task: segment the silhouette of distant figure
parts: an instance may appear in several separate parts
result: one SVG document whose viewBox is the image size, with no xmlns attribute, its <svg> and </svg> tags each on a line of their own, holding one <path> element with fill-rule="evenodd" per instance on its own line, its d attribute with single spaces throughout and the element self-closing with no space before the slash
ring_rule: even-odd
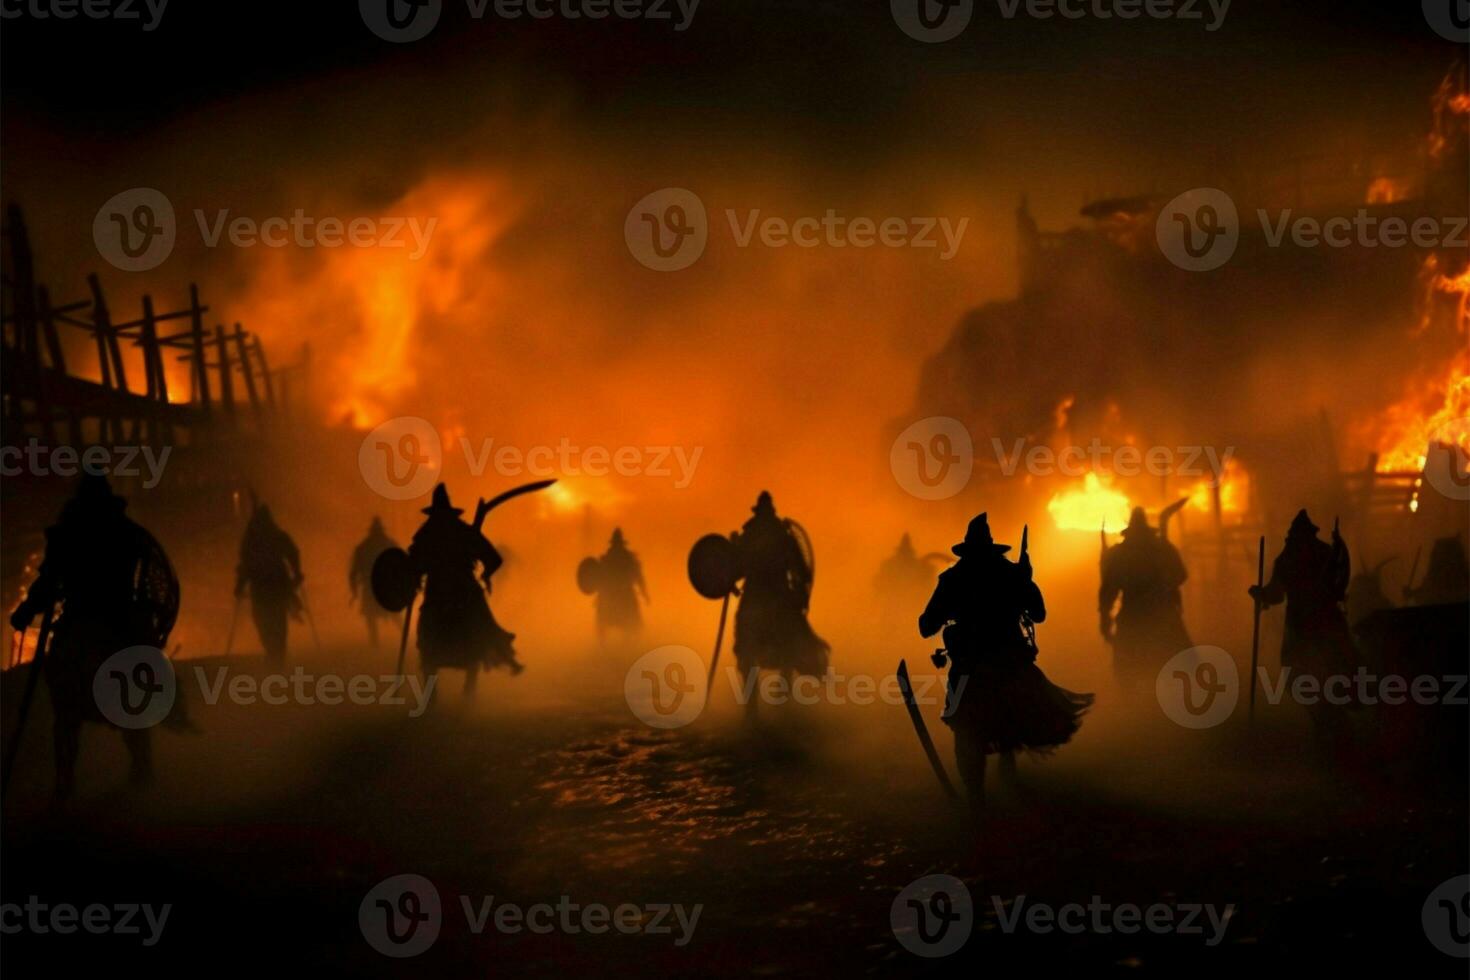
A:
<svg viewBox="0 0 1470 980">
<path fill-rule="evenodd" d="M 734 647 L 738 670 L 748 678 L 763 668 L 780 671 L 789 682 L 795 674 L 823 676 L 828 666 L 830 646 L 816 634 L 807 620 L 813 572 L 803 533 L 795 523 L 778 517 L 770 493 L 762 490 L 743 529 L 731 535 L 739 577 L 745 581 L 735 618 Z M 746 703 L 747 718 L 754 718 L 758 699 L 753 693 Z"/>
<path fill-rule="evenodd" d="M 397 618 L 379 604 L 374 596 L 371 585 L 372 567 L 378 556 L 385 550 L 399 546 L 386 532 L 379 517 L 374 517 L 366 536 L 354 549 L 349 568 L 348 583 L 351 596 L 354 602 L 358 603 L 366 624 L 370 645 L 374 648 L 378 647 L 378 618 Z"/>
<path fill-rule="evenodd" d="M 1320 685 L 1331 675 L 1352 675 L 1357 660 L 1342 603 L 1349 583 L 1351 568 L 1347 546 L 1335 528 L 1332 544 L 1321 540 L 1306 510 L 1302 508 L 1291 523 L 1282 552 L 1274 560 L 1270 579 L 1262 586 L 1252 585 L 1247 592 L 1268 608 L 1286 602 L 1285 625 L 1280 656 L 1282 669 L 1290 668 L 1294 678 L 1305 674 L 1316 677 Z M 1306 706 L 1313 721 L 1319 749 L 1329 748 L 1347 734 L 1339 707 L 1323 696 Z"/>
<path fill-rule="evenodd" d="M 935 578 L 935 571 L 930 561 L 943 555 L 927 555 L 920 557 L 914 549 L 913 540 L 905 532 L 894 553 L 883 559 L 873 580 L 873 591 L 878 597 L 878 607 L 884 623 L 892 623 L 901 613 L 907 630 L 908 617 L 913 616 L 913 606 L 927 596 Z"/>
<path fill-rule="evenodd" d="M 277 525 L 268 506 L 256 505 L 242 538 L 235 591 L 237 599 L 249 592 L 253 619 L 268 662 L 283 662 L 287 652 L 288 618 L 300 619 L 302 606 L 298 591 L 303 581 L 299 551 L 291 536 Z"/>
<path fill-rule="evenodd" d="M 1465 549 L 1456 535 L 1436 539 L 1431 549 L 1428 567 L 1423 581 L 1416 587 L 1410 583 L 1410 587 L 1405 589 L 1405 598 L 1413 605 L 1433 605 L 1459 603 L 1470 600 L 1470 563 L 1467 559 Z"/>
<path fill-rule="evenodd" d="M 1112 644 L 1115 677 L 1126 686 L 1141 679 L 1151 682 L 1169 658 L 1192 645 L 1182 619 L 1180 588 L 1188 576 L 1179 552 L 1160 532 L 1149 526 L 1143 507 L 1134 507 L 1121 542 L 1107 549 L 1102 558 L 1098 603 L 1101 635 Z M 1121 605 L 1114 619 L 1113 610 L 1121 595 Z"/>
<path fill-rule="evenodd" d="M 620 630 L 625 637 L 634 638 L 641 632 L 642 624 L 640 601 L 648 602 L 648 594 L 640 560 L 628 549 L 621 529 L 614 529 L 608 549 L 597 561 L 596 621 L 599 644 L 605 645 L 607 631 Z"/>
<path fill-rule="evenodd" d="M 73 497 L 63 506 L 58 522 L 46 530 L 45 556 L 23 602 L 11 613 L 10 624 L 23 632 L 35 617 L 60 606 L 42 666 L 53 707 L 57 801 L 66 800 L 72 793 L 82 722 L 110 723 L 99 710 L 92 685 L 99 668 L 108 657 L 132 646 L 145 645 L 163 649 L 178 612 L 178 584 L 165 553 L 148 532 L 125 516 L 126 500 L 114 494 L 105 476 L 83 475 Z M 130 757 L 130 779 L 133 784 L 144 784 L 153 777 L 150 728 L 119 729 Z M 182 722 L 182 702 L 177 701 L 168 721 Z"/>
<path fill-rule="evenodd" d="M 501 555 L 477 527 L 460 519 L 463 509 L 452 506 L 446 486 L 441 483 L 434 489 L 430 506 L 421 511 L 428 517 L 414 535 L 408 551 L 418 574 L 425 577 L 424 596 L 417 628 L 417 641 L 424 674 L 432 678 L 443 667 L 466 670 L 465 695 L 473 695 L 480 669 L 507 666 L 514 675 L 524 670 L 513 650 L 514 634 L 504 630 L 496 621 L 486 599 L 491 577 L 503 562 Z"/>
<path fill-rule="evenodd" d="M 934 582 L 935 574 L 929 562 L 916 553 L 909 534 L 904 533 L 895 552 L 881 563 L 875 579 L 875 588 L 880 594 L 905 593 L 917 588 L 927 589 Z"/>
<path fill-rule="evenodd" d="M 943 666 L 946 653 L 950 662 L 945 720 L 955 733 L 956 763 L 973 805 L 984 804 L 986 756 L 999 753 L 1002 779 L 1014 780 L 1016 751 L 1046 753 L 1069 741 L 1094 697 L 1073 693 L 1051 683 L 1035 663 L 1034 625 L 1047 619 L 1044 601 L 1025 553 L 1017 564 L 1003 557 L 1011 547 L 994 543 L 985 512 L 970 521 L 964 541 L 951 548 L 960 560 L 939 575 L 937 585 L 918 622 L 920 634 L 928 639 L 943 629 L 944 653 L 934 655 L 936 666 Z"/>
<path fill-rule="evenodd" d="M 1396 558 L 1392 557 L 1380 561 L 1371 571 L 1363 564 L 1359 573 L 1352 577 L 1346 593 L 1346 614 L 1351 627 L 1355 629 L 1370 615 L 1380 610 L 1395 608 L 1394 604 L 1387 596 L 1383 588 L 1381 575 L 1384 568 Z"/>
</svg>

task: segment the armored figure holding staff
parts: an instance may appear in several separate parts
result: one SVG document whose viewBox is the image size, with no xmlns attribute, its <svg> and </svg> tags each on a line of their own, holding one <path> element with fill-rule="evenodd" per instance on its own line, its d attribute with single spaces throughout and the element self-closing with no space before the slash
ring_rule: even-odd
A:
<svg viewBox="0 0 1470 980">
<path fill-rule="evenodd" d="M 1311 675 L 1323 684 L 1333 675 L 1352 675 L 1357 659 L 1343 605 L 1351 575 L 1349 552 L 1335 525 L 1331 544 L 1317 537 L 1318 528 L 1303 508 L 1295 517 L 1286 536 L 1284 547 L 1273 563 L 1270 578 L 1263 586 L 1252 586 L 1248 592 L 1265 609 L 1286 602 L 1286 615 L 1280 658 L 1282 670 L 1290 669 L 1294 675 Z M 1328 749 L 1347 735 L 1340 707 L 1326 698 L 1318 698 L 1308 707 L 1320 749 Z"/>
</svg>

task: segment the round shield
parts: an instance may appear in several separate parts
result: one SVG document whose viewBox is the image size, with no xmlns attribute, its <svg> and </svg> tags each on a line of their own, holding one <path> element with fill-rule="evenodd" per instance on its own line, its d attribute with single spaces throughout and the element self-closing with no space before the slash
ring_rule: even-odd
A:
<svg viewBox="0 0 1470 980">
<path fill-rule="evenodd" d="M 144 549 L 136 575 L 134 602 L 134 611 L 143 622 L 146 642 L 153 646 L 164 647 L 176 622 L 180 603 L 180 588 L 177 576 L 163 548 L 151 534 L 139 528 Z"/>
<path fill-rule="evenodd" d="M 400 548 L 390 548 L 383 551 L 374 562 L 371 574 L 371 585 L 373 594 L 379 605 L 387 611 L 396 613 L 408 607 L 418 590 L 418 575 L 407 552 Z"/>
<path fill-rule="evenodd" d="M 600 565 L 598 559 L 594 557 L 586 557 L 578 566 L 576 573 L 577 586 L 584 595 L 593 595 L 599 590 L 600 582 Z"/>
<path fill-rule="evenodd" d="M 709 534 L 698 540 L 691 550 L 687 565 L 688 574 L 692 585 L 700 595 L 710 599 L 719 599 L 728 596 L 734 589 L 739 576 L 737 557 L 734 546 L 728 538 L 718 534 Z"/>
</svg>

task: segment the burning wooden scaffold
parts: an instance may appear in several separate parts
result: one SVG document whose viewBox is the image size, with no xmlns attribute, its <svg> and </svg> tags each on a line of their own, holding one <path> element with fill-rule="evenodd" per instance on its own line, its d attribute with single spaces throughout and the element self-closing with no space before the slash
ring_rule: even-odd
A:
<svg viewBox="0 0 1470 980">
<path fill-rule="evenodd" d="M 98 276 L 89 274 L 87 298 L 56 304 L 46 286 L 37 283 L 27 230 L 19 207 L 9 206 L 3 231 L 8 257 L 4 274 L 3 351 L 0 380 L 4 395 L 3 421 L 7 444 L 32 436 L 50 445 L 65 443 L 77 447 L 106 442 L 139 445 L 175 444 L 182 429 L 191 445 L 205 432 L 264 431 L 289 409 L 292 376 L 305 372 L 307 356 L 298 365 L 272 369 L 259 337 L 243 329 L 242 324 L 205 326 L 210 308 L 201 302 L 197 286 L 191 283 L 187 308 L 159 312 L 149 294 L 142 298 L 141 317 L 121 322 L 115 321 Z M 96 348 L 96 378 L 76 374 L 62 340 L 62 326 L 87 332 Z M 189 366 L 189 398 L 177 401 L 171 393 L 166 360 L 170 355 Z M 140 350 L 144 390 L 133 388 L 124 344 Z M 243 407 L 236 390 L 243 390 Z"/>
</svg>

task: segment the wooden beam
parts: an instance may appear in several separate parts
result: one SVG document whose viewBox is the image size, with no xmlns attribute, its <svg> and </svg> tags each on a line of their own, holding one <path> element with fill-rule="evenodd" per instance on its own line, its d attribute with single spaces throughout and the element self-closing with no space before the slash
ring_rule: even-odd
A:
<svg viewBox="0 0 1470 980">
<path fill-rule="evenodd" d="M 214 339 L 218 364 L 221 406 L 226 415 L 233 418 L 235 410 L 230 357 L 223 325 L 216 325 L 214 333 Z"/>
<path fill-rule="evenodd" d="M 256 358 L 260 375 L 264 383 L 265 404 L 272 409 L 276 408 L 276 396 L 271 371 L 268 365 L 262 343 L 258 336 L 251 339 L 251 348 Z"/>
<path fill-rule="evenodd" d="M 200 305 L 197 285 L 192 283 L 189 288 L 191 305 L 191 321 L 192 345 L 196 358 L 194 374 L 199 403 L 206 418 L 210 415 L 211 409 L 210 389 L 208 371 L 205 361 L 205 332 L 202 315 L 205 309 Z"/>
<path fill-rule="evenodd" d="M 258 391 L 256 387 L 246 334 L 242 329 L 240 324 L 236 323 L 231 337 L 235 341 L 238 359 L 241 369 L 249 403 L 253 413 L 259 421 L 261 408 Z"/>
</svg>

